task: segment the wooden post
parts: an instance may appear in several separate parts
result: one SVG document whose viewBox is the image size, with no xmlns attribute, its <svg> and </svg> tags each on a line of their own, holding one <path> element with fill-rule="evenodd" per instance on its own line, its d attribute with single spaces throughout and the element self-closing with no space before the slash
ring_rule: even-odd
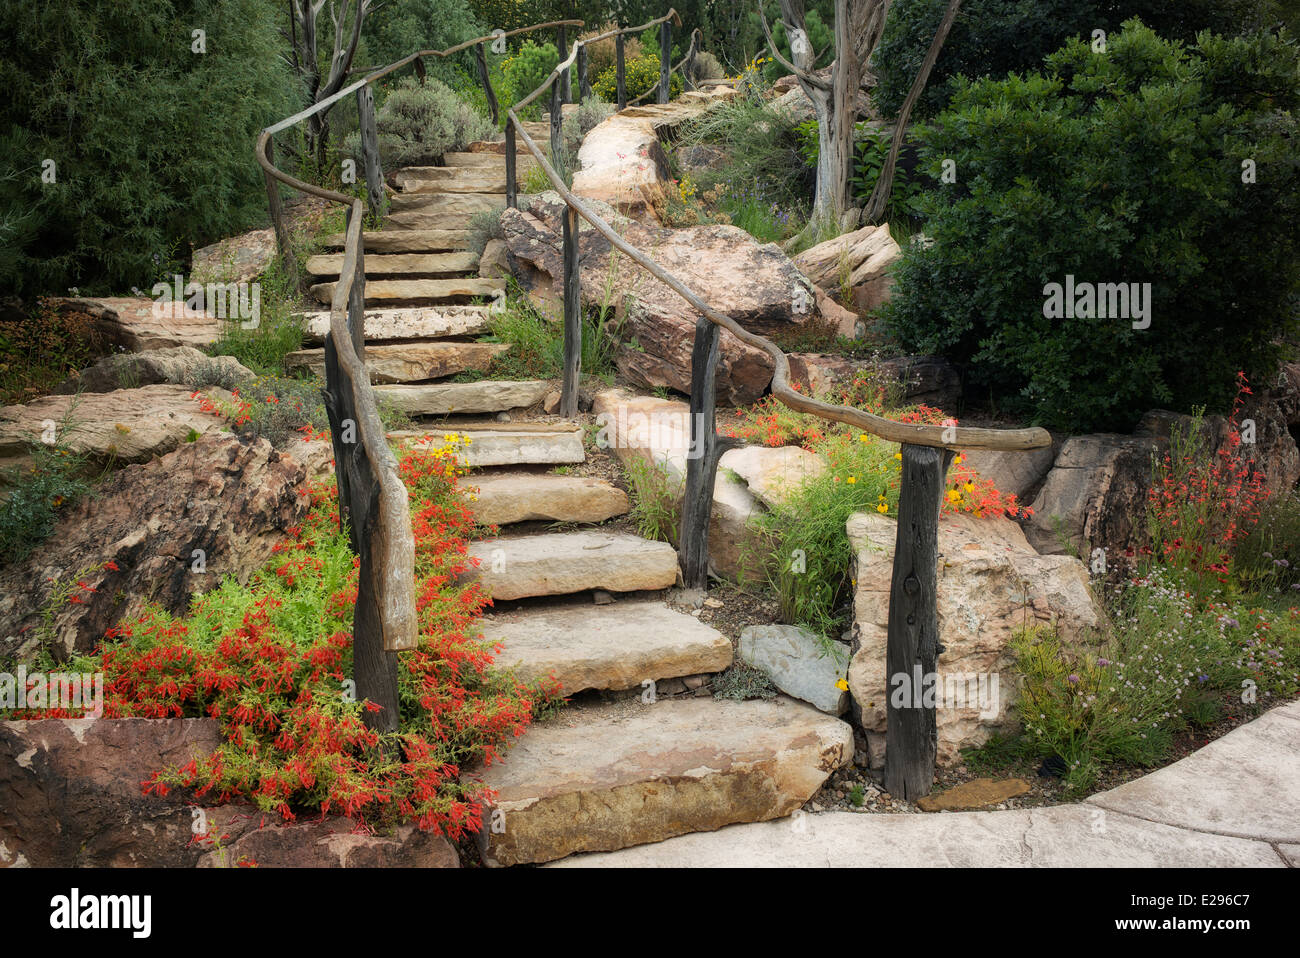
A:
<svg viewBox="0 0 1300 958">
<path fill-rule="evenodd" d="M 897 532 L 890 593 L 886 663 L 887 722 L 884 785 L 893 797 L 910 801 L 928 794 L 933 784 L 937 742 L 936 712 L 932 692 L 927 707 L 925 691 L 937 682 L 937 660 L 942 648 L 939 640 L 937 602 L 938 522 L 947 469 L 953 455 L 950 450 L 904 443 L 902 447 L 902 467 Z"/>
<path fill-rule="evenodd" d="M 512 119 L 507 115 L 505 130 L 506 197 L 508 208 L 517 208 L 518 204 L 516 168 L 517 164 L 515 127 Z"/>
<path fill-rule="evenodd" d="M 332 333 L 326 337 L 325 352 L 326 377 L 325 404 L 331 428 L 341 527 L 347 525 L 352 550 L 361 558 L 353 626 L 354 677 L 358 700 L 369 700 L 381 706 L 380 711 L 363 713 L 367 726 L 378 731 L 396 731 L 398 724 L 397 652 L 384 649 L 382 608 L 385 571 L 374 547 L 384 533 L 380 526 L 380 486 L 362 442 L 359 422 L 364 412 L 357 406 L 354 385 L 344 373 Z M 348 303 L 347 324 L 353 350 L 364 362 L 364 248 L 359 246 Z M 350 207 L 348 219 L 350 224 L 355 211 Z"/>
<path fill-rule="evenodd" d="M 550 162 L 560 175 L 567 180 L 563 159 L 562 112 L 558 79 L 551 87 L 550 114 Z"/>
<path fill-rule="evenodd" d="M 588 73 L 587 50 L 585 44 L 579 48 L 576 60 L 576 65 L 579 81 L 579 102 L 584 102 L 590 99 L 592 94 Z"/>
<path fill-rule="evenodd" d="M 497 125 L 499 121 L 499 108 L 497 99 L 491 84 L 487 65 L 485 43 L 479 43 L 475 49 L 478 72 L 485 91 L 493 125 Z"/>
<path fill-rule="evenodd" d="M 367 186 L 367 198 L 368 208 L 375 217 L 382 217 L 386 208 L 386 199 L 381 161 L 379 150 L 375 114 L 373 92 L 369 85 L 358 88 L 357 95 L 359 118 L 360 139 Z"/>
<path fill-rule="evenodd" d="M 657 98 L 658 104 L 665 104 L 669 103 L 671 60 L 671 21 L 665 20 L 660 27 L 660 36 L 661 60 L 660 79 Z"/>
<path fill-rule="evenodd" d="M 567 68 L 562 72 L 558 82 L 561 104 L 571 102 L 571 87 L 569 70 Z M 559 62 L 564 62 L 568 57 L 567 44 L 567 30 L 565 25 L 561 24 L 558 28 L 558 42 Z"/>
<path fill-rule="evenodd" d="M 683 67 L 683 89 L 687 92 L 696 90 L 695 74 L 696 68 L 697 42 L 701 32 L 697 29 L 692 33 L 690 46 Z"/>
<path fill-rule="evenodd" d="M 297 262 L 293 252 L 291 239 L 284 216 L 278 181 L 268 172 L 263 172 L 267 191 L 270 214 L 276 237 L 278 255 L 285 275 L 293 281 L 293 285 L 297 286 Z M 269 162 L 274 166 L 274 138 L 268 138 L 266 145 L 266 155 Z"/>
<path fill-rule="evenodd" d="M 624 36 L 621 32 L 616 35 L 616 87 L 617 111 L 623 111 L 627 105 L 627 99 L 625 69 L 625 55 Z"/>
<path fill-rule="evenodd" d="M 692 355 L 690 409 L 691 446 L 688 453 L 686 485 L 679 538 L 679 554 L 684 586 L 688 589 L 706 589 L 708 577 L 708 537 L 718 462 L 725 451 L 742 444 L 737 440 L 719 436 L 716 431 L 716 370 L 719 356 L 721 328 L 702 315 L 696 325 Z"/>
<path fill-rule="evenodd" d="M 571 418 L 578 414 L 579 380 L 581 370 L 582 328 L 580 277 L 578 258 L 579 225 L 577 211 L 566 205 L 563 222 L 564 306 L 564 372 L 559 412 L 561 416 Z"/>
<path fill-rule="evenodd" d="M 426 78 L 426 70 L 422 58 L 417 58 L 414 62 L 414 69 L 420 86 L 424 86 Z"/>
</svg>

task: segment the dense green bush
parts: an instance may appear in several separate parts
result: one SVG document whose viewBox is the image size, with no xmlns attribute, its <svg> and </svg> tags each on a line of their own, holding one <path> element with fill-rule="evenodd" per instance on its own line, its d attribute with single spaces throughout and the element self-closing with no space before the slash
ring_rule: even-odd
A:
<svg viewBox="0 0 1300 958">
<path fill-rule="evenodd" d="M 487 33 L 475 19 L 465 0 L 389 0 L 371 7 L 364 20 L 363 35 L 366 46 L 366 63 L 381 66 L 398 60 L 418 50 L 427 49 L 440 50 Z M 455 61 L 438 57 L 431 57 L 424 60 L 428 74 L 448 82 L 452 81 L 456 66 Z M 466 63 L 473 63 L 466 57 Z"/>
<path fill-rule="evenodd" d="M 1091 40 L 1094 29 L 1116 32 L 1124 20 L 1137 16 L 1163 37 L 1191 42 L 1202 28 L 1229 35 L 1269 25 L 1277 18 L 1273 0 L 1019 0 L 965 0 L 913 114 L 919 117 L 932 115 L 950 101 L 956 76 L 1001 78 L 1010 73 L 1037 69 L 1044 58 L 1073 36 Z M 894 0 L 886 28 L 872 62 L 879 81 L 873 101 L 885 116 L 896 115 L 916 76 L 946 8 L 947 0 Z"/>
<path fill-rule="evenodd" d="M 660 60 L 657 54 L 651 53 L 635 60 L 629 59 L 625 61 L 625 90 L 629 103 L 656 88 L 660 78 Z M 592 80 L 593 94 L 609 102 L 617 102 L 617 82 L 616 69 L 611 67 Z M 671 73 L 669 87 L 670 99 L 677 97 L 682 91 L 682 82 L 678 73 Z"/>
<path fill-rule="evenodd" d="M 1286 303 L 1297 287 L 1300 166 L 1295 161 L 1298 47 L 1275 36 L 1229 39 L 1209 37 L 1185 49 L 1131 20 L 1099 56 L 1084 41 L 1074 41 L 1047 60 L 1047 74 L 959 84 L 951 108 L 921 133 L 932 175 L 953 160 L 958 184 L 933 193 L 926 243 L 909 246 L 895 272 L 896 290 L 887 317 L 905 350 L 942 353 L 965 365 L 978 395 L 988 395 L 1051 426 L 1082 430 L 1129 427 L 1148 408 L 1226 407 L 1238 369 L 1261 381 L 1276 361 L 1276 341 L 1295 321 Z M 1135 329 L 1128 319 L 1046 318 L 1046 287 L 1071 275 L 1079 282 L 1151 284 L 1149 328 Z M 1247 159 L 1257 167 L 1257 182 L 1244 183 Z"/>
<path fill-rule="evenodd" d="M 559 63 L 557 47 L 552 43 L 538 44 L 532 40 L 526 40 L 517 53 L 507 58 L 502 64 L 503 82 L 503 100 L 512 104 L 524 99 L 540 86 Z M 543 93 L 519 114 L 523 120 L 537 118 L 550 105 L 549 91 Z"/>
<path fill-rule="evenodd" d="M 386 97 L 376 112 L 376 123 L 380 154 L 386 164 L 396 167 L 440 164 L 445 153 L 463 150 L 470 142 L 493 137 L 494 129 L 489 119 L 478 113 L 441 81 L 429 79 L 422 85 L 413 78 L 404 78 Z M 360 159 L 360 143 L 358 134 L 351 134 L 347 141 L 346 150 Z"/>
<path fill-rule="evenodd" d="M 266 221 L 266 194 L 260 170 L 252 160 L 252 145 L 260 128 L 301 108 L 301 99 L 282 58 L 278 31 L 284 21 L 281 5 L 268 0 L 70 0 L 57 4 L 0 4 L 0 156 L 0 291 L 64 293 L 72 285 L 87 293 L 144 288 L 176 270 L 188 256 L 187 244 L 202 245 Z M 193 52 L 192 30 L 206 30 L 205 53 Z M 55 183 L 41 182 L 47 159 L 54 161 Z"/>
</svg>

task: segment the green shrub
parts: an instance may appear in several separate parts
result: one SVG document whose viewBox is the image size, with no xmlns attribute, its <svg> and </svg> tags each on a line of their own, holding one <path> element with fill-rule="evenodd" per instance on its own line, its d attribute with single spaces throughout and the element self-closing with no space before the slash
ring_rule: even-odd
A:
<svg viewBox="0 0 1300 958">
<path fill-rule="evenodd" d="M 637 458 L 628 461 L 626 468 L 632 488 L 630 516 L 636 526 L 638 534 L 644 538 L 671 543 L 676 541 L 681 519 L 667 469 L 661 462 L 650 463 L 643 459 Z"/>
<path fill-rule="evenodd" d="M 904 351 L 942 354 L 968 367 L 969 384 L 1048 426 L 1081 431 L 1128 428 L 1149 408 L 1226 407 L 1238 369 L 1255 379 L 1277 367 L 1277 340 L 1295 325 L 1287 306 L 1300 278 L 1300 257 L 1294 225 L 1300 212 L 1300 170 L 1295 163 L 1297 46 L 1270 36 L 1228 40 L 1207 37 L 1184 49 L 1131 21 L 1101 56 L 1078 40 L 1047 59 L 1047 74 L 961 84 L 950 108 L 921 133 L 931 175 L 939 176 L 942 160 L 954 161 L 958 185 L 932 192 L 926 231 L 931 243 L 908 245 L 895 271 L 895 293 L 885 315 Z M 1065 284 L 1067 275 L 1092 284 L 1149 284 L 1147 327 L 1135 329 L 1131 319 L 1047 318 L 1047 283 Z M 1243 160 L 1257 164 L 1257 182 L 1243 183 Z"/>
<path fill-rule="evenodd" d="M 812 51 L 816 54 L 815 67 L 820 68 L 829 65 L 835 58 L 833 31 L 816 9 L 808 9 L 804 17 L 808 40 Z M 773 23 L 769 17 L 773 38 L 783 57 L 793 63 L 793 58 L 785 25 L 778 17 Z M 761 70 L 763 77 L 770 83 L 790 72 L 764 48 Z"/>
<path fill-rule="evenodd" d="M 517 52 L 505 60 L 502 65 L 503 81 L 503 94 L 511 104 L 516 103 L 528 96 L 540 86 L 560 62 L 557 47 L 552 43 L 538 44 L 530 39 L 525 41 Z M 549 91 L 545 91 L 519 114 L 522 119 L 536 119 L 549 108 L 550 98 Z"/>
<path fill-rule="evenodd" d="M 708 51 L 702 51 L 697 54 L 695 62 L 696 77 L 697 81 L 716 80 L 725 78 L 725 71 L 718 58 Z"/>
<path fill-rule="evenodd" d="M 586 44 L 588 78 L 597 77 L 616 66 L 616 39 L 611 37 L 593 44 Z M 640 39 L 634 35 L 626 35 L 624 41 L 624 55 L 625 67 L 630 61 L 642 58 L 645 54 Z M 595 29 L 584 32 L 580 38 L 584 40 L 601 35 L 615 28 L 616 24 L 608 23 Z"/>
<path fill-rule="evenodd" d="M 1264 591 L 1274 588 L 1290 595 L 1292 601 L 1300 601 L 1296 594 L 1300 591 L 1300 494 L 1292 492 L 1266 501 L 1261 508 L 1259 519 L 1240 543 L 1234 558 L 1233 573 L 1247 586 Z"/>
<path fill-rule="evenodd" d="M 651 53 L 636 59 L 626 59 L 625 64 L 625 89 L 628 101 L 630 102 L 655 89 L 658 85 L 660 77 L 660 60 L 657 54 Z M 594 95 L 612 103 L 617 101 L 617 77 L 615 68 L 611 67 L 600 74 L 592 81 L 592 90 Z M 669 92 L 670 99 L 676 98 L 682 91 L 681 77 L 676 72 L 670 75 Z M 648 99 L 653 101 L 653 94 Z"/>
<path fill-rule="evenodd" d="M 72 0 L 58 4 L 0 4 L 0 156 L 4 156 L 0 209 L 0 292 L 65 294 L 70 286 L 92 295 L 145 287 L 180 270 L 190 243 L 198 247 L 265 222 L 267 200 L 261 171 L 252 160 L 252 145 L 262 127 L 304 106 L 281 55 L 279 29 L 284 24 L 283 5 L 267 0 Z M 206 53 L 192 53 L 192 30 L 206 29 Z M 55 182 L 42 182 L 52 159 Z"/>
<path fill-rule="evenodd" d="M 398 60 L 418 50 L 440 50 L 487 33 L 475 19 L 466 0 L 391 0 L 370 6 L 363 23 L 363 39 L 367 56 L 364 62 L 379 67 Z M 458 66 L 446 57 L 429 57 L 424 59 L 427 75 L 451 83 Z"/>
<path fill-rule="evenodd" d="M 1138 16 L 1162 37 L 1191 42 L 1202 28 L 1231 35 L 1271 23 L 1260 0 L 998 0 L 965 0 L 915 109 L 914 117 L 930 116 L 942 109 L 956 92 L 956 76 L 1001 78 L 1038 69 L 1044 58 L 1073 36 L 1091 41 L 1094 29 L 1115 33 L 1126 19 Z M 879 81 L 872 100 L 884 116 L 895 117 L 915 79 L 947 6 L 947 0 L 895 0 L 891 7 L 886 28 L 871 63 Z"/>
<path fill-rule="evenodd" d="M 513 296 L 507 299 L 504 306 L 491 312 L 489 322 L 491 333 L 485 340 L 510 344 L 510 350 L 493 359 L 490 371 L 491 377 L 506 380 L 557 379 L 563 376 L 564 350 L 563 323 L 543 317 L 521 297 Z M 600 310 L 596 314 L 583 317 L 581 365 L 583 375 L 607 376 L 613 369 L 613 341 L 605 322 L 607 310 Z"/>
<path fill-rule="evenodd" d="M 580 103 L 577 109 L 564 117 L 561 130 L 566 150 L 575 156 L 583 140 L 590 131 L 614 113 L 614 105 L 592 97 Z"/>
<path fill-rule="evenodd" d="M 860 123 L 855 130 L 854 154 L 851 185 L 852 196 L 862 205 L 870 198 L 890 150 L 892 139 L 889 132 Z M 896 165 L 886 220 L 892 222 L 899 219 L 918 221 L 924 214 L 924 191 L 920 177 L 912 174 L 903 163 Z M 819 124 L 815 118 L 800 123 L 794 130 L 799 142 L 799 151 L 807 166 L 815 170 L 820 151 Z"/>
<path fill-rule="evenodd" d="M 85 477 L 87 462 L 85 455 L 76 454 L 64 447 L 33 443 L 30 448 L 30 462 L 24 467 L 11 467 L 3 472 L 3 482 L 6 498 L 0 511 L 0 566 L 23 560 L 51 535 L 60 514 L 65 512 L 93 487 Z M 63 432 L 68 424 L 63 424 L 58 431 Z"/>
<path fill-rule="evenodd" d="M 494 129 L 489 119 L 478 113 L 441 81 L 428 78 L 423 86 L 415 78 L 407 77 L 388 93 L 375 113 L 380 153 L 385 163 L 397 167 L 441 164 L 444 153 L 461 151 L 473 141 L 492 138 Z M 356 133 L 347 138 L 345 149 L 360 160 L 360 138 Z"/>
<path fill-rule="evenodd" d="M 230 355 L 254 372 L 264 375 L 278 376 L 285 372 L 285 355 L 302 348 L 304 337 L 303 325 L 297 314 L 302 302 L 295 283 L 285 272 L 278 256 L 263 273 L 261 279 L 260 317 L 257 325 L 247 328 L 239 321 L 223 322 L 216 342 L 206 349 L 210 355 Z M 310 247 L 305 246 L 297 252 L 301 260 Z"/>
</svg>

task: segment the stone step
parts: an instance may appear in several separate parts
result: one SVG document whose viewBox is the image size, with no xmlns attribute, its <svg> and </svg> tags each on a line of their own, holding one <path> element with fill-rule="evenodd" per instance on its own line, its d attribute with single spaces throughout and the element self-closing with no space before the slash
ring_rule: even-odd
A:
<svg viewBox="0 0 1300 958">
<path fill-rule="evenodd" d="M 468 144 L 467 152 L 503 156 L 505 152 L 505 140 L 477 141 Z M 516 137 L 516 153 L 525 155 L 531 158 L 530 154 L 520 138 Z M 539 142 L 540 146 L 545 150 L 545 144 Z"/>
<path fill-rule="evenodd" d="M 452 251 L 470 249 L 470 230 L 462 228 L 443 228 L 439 229 L 393 229 L 374 231 L 363 231 L 362 236 L 365 251 L 379 253 Z M 342 232 L 325 237 L 325 245 L 334 248 L 344 248 L 345 236 Z"/>
<path fill-rule="evenodd" d="M 420 275 L 443 274 L 451 275 L 476 271 L 479 263 L 479 254 L 468 251 L 433 253 L 378 254 L 364 256 L 364 264 L 367 277 L 389 275 L 414 274 Z M 318 277 L 339 276 L 344 257 L 342 253 L 312 256 L 308 259 L 306 265 L 307 272 Z"/>
<path fill-rule="evenodd" d="M 447 167 L 480 167 L 492 169 L 498 168 L 504 172 L 505 166 L 505 153 L 483 152 L 450 152 L 443 155 L 444 162 Z M 527 158 L 517 157 L 516 173 L 522 175 L 526 165 L 535 163 L 530 153 Z"/>
<path fill-rule="evenodd" d="M 504 643 L 495 661 L 496 666 L 516 668 L 519 676 L 528 682 L 554 675 L 567 695 L 591 689 L 619 690 L 643 687 L 644 682 L 723 671 L 734 661 L 729 638 L 687 614 L 675 611 L 656 600 L 620 601 L 599 607 L 587 603 L 542 609 L 528 608 L 491 615 L 482 621 L 485 640 Z"/>
<path fill-rule="evenodd" d="M 399 214 L 420 213 L 431 216 L 471 216 L 486 211 L 500 210 L 505 208 L 504 194 L 473 192 L 469 193 L 404 193 L 390 196 L 390 220 L 394 222 Z M 429 228 L 437 228 L 431 224 Z"/>
<path fill-rule="evenodd" d="M 556 718 L 530 727 L 501 761 L 469 769 L 469 775 L 496 791 L 502 830 L 489 835 L 489 855 L 502 865 L 556 860 L 578 852 L 615 850 L 736 823 L 764 821 L 788 815 L 813 796 L 833 770 L 850 762 L 854 750 L 851 726 L 802 703 L 783 697 L 771 700 L 662 699 L 629 712 L 617 704 L 561 712 Z"/>
<path fill-rule="evenodd" d="M 593 531 L 499 538 L 471 542 L 468 554 L 481 560 L 479 567 L 466 574 L 466 580 L 477 579 L 494 599 L 504 600 L 575 593 L 593 589 L 621 592 L 662 590 L 674 586 L 678 575 L 676 550 L 666 543 L 643 539 L 631 534 Z"/>
<path fill-rule="evenodd" d="M 503 156 L 500 166 L 484 167 L 412 167 L 395 171 L 392 178 L 403 194 L 443 193 L 506 193 L 505 161 Z"/>
<path fill-rule="evenodd" d="M 508 344 L 468 342 L 418 342 L 394 344 L 366 344 L 365 362 L 373 384 L 419 382 L 451 376 L 466 370 L 487 370 L 493 358 L 510 349 Z M 288 372 L 308 371 L 323 379 L 325 375 L 325 352 L 323 348 L 299 350 L 285 355 Z"/>
<path fill-rule="evenodd" d="M 449 430 L 468 435 L 472 440 L 459 448 L 458 459 L 462 465 L 478 468 L 501 466 L 578 464 L 585 460 L 581 429 L 527 430 L 501 426 L 492 429 L 470 430 L 458 423 Z M 527 497 L 517 506 L 502 501 L 502 490 L 487 493 L 490 498 L 485 507 L 482 494 L 476 512 L 483 524 L 500 524 L 503 520 L 489 516 L 509 515 L 509 509 L 526 509 L 536 511 L 539 507 L 535 498 Z M 430 444 L 441 446 L 446 431 L 414 430 L 399 430 L 388 434 L 389 438 L 417 448 Z M 476 477 L 475 482 L 487 482 L 489 477 Z M 528 476 L 532 480 L 560 477 Z M 505 522 L 524 521 L 518 518 L 506 518 Z M 537 516 L 543 518 L 563 519 L 559 515 L 551 517 Z"/>
<path fill-rule="evenodd" d="M 404 307 L 383 309 L 367 309 L 364 314 L 364 332 L 367 343 L 398 340 L 430 339 L 479 335 L 489 330 L 490 307 L 485 305 L 442 305 L 436 306 Z M 306 337 L 311 342 L 323 343 L 329 330 L 330 316 L 328 311 L 316 311 L 298 314 L 303 323 Z"/>
<path fill-rule="evenodd" d="M 410 416 L 437 416 L 507 411 L 512 409 L 531 406 L 541 401 L 553 387 L 549 381 L 500 381 L 484 380 L 479 382 L 418 385 L 393 385 L 376 387 L 376 392 Z"/>
<path fill-rule="evenodd" d="M 475 477 L 470 482 L 477 487 L 477 500 L 472 508 L 480 524 L 498 526 L 527 521 L 549 521 L 599 523 L 628 512 L 630 507 L 626 493 L 610 483 L 596 478 L 548 474 L 500 473 Z M 577 439 L 578 452 L 582 454 L 581 433 L 558 434 Z M 474 437 L 470 450 L 494 433 Z M 540 446 L 539 438 L 548 434 L 532 434 L 530 445 Z M 526 449 L 522 444 L 517 446 L 522 456 Z"/>
<path fill-rule="evenodd" d="M 472 277 L 408 280 L 367 280 L 365 287 L 365 299 L 367 304 L 385 301 L 451 300 L 460 300 L 478 297 L 492 298 L 496 291 L 506 289 L 506 280 Z M 319 302 L 330 305 L 336 283 L 327 282 L 314 285 L 310 288 L 310 294 Z"/>
</svg>

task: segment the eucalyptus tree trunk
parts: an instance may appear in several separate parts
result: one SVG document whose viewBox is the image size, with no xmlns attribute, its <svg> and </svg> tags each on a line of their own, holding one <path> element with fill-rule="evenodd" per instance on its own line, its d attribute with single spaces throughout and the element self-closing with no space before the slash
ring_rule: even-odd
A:
<svg viewBox="0 0 1300 958">
<path fill-rule="evenodd" d="M 878 223 L 887 215 L 897 162 L 910 114 L 926 85 L 929 77 L 959 11 L 962 0 L 949 0 L 944 16 L 911 88 L 901 107 L 894 129 L 889 153 L 880 173 L 865 211 L 865 217 L 869 222 Z"/>
</svg>

